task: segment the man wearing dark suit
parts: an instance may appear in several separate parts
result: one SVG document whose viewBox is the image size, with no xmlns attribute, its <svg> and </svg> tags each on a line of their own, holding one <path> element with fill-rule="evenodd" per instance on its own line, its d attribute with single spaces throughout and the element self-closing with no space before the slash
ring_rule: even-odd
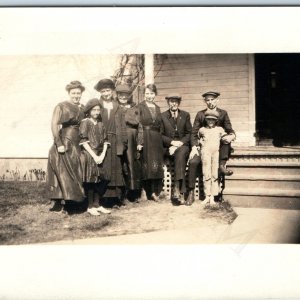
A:
<svg viewBox="0 0 300 300">
<path fill-rule="evenodd" d="M 227 135 L 221 139 L 220 147 L 219 164 L 220 164 L 219 168 L 220 174 L 228 176 L 233 174 L 232 170 L 226 169 L 226 163 L 229 158 L 231 150 L 231 143 L 236 137 L 235 133 L 232 127 L 227 111 L 224 110 L 217 107 L 219 100 L 220 93 L 216 92 L 207 92 L 202 95 L 207 106 L 207 108 L 203 110 L 198 112 L 195 118 L 192 130 L 191 139 L 191 143 L 192 149 L 189 158 L 189 186 L 190 192 L 187 201 L 187 205 L 191 205 L 194 201 L 194 193 L 195 183 L 198 173 L 197 171 L 201 163 L 201 159 L 199 153 L 198 135 L 199 129 L 205 125 L 205 111 L 209 109 L 210 110 L 215 110 L 219 113 L 219 117 L 216 126 L 223 127 Z"/>
<path fill-rule="evenodd" d="M 173 199 L 177 200 L 181 204 L 185 204 L 184 195 L 182 194 L 186 192 L 185 176 L 185 172 L 190 148 L 190 140 L 192 127 L 190 119 L 190 114 L 187 112 L 178 109 L 181 101 L 181 95 L 173 94 L 166 97 L 167 102 L 168 100 L 169 109 L 162 113 L 162 124 L 161 129 L 164 146 L 167 148 L 167 155 L 173 159 L 175 167 L 174 168 L 175 173 L 174 176 L 174 188 Z"/>
</svg>

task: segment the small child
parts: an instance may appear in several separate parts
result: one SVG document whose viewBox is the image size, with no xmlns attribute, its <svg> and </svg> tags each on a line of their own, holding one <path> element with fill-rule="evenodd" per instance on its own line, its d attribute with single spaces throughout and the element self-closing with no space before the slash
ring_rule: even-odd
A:
<svg viewBox="0 0 300 300">
<path fill-rule="evenodd" d="M 94 98 L 88 101 L 84 109 L 87 118 L 81 121 L 80 128 L 80 137 L 81 139 L 80 144 L 83 148 L 81 159 L 83 171 L 83 183 L 88 201 L 88 207 L 87 212 L 92 215 L 99 216 L 99 212 L 106 214 L 110 213 L 110 211 L 99 205 L 99 199 L 104 193 L 109 179 L 106 171 L 103 167 L 103 163 L 109 143 L 107 141 L 107 136 L 105 127 L 99 119 L 100 115 L 100 105 L 99 100 Z"/>
<path fill-rule="evenodd" d="M 205 111 L 205 120 L 206 126 L 200 128 L 198 134 L 199 140 L 201 147 L 201 155 L 203 175 L 204 191 L 206 197 L 202 204 L 216 204 L 214 197 L 219 194 L 218 172 L 219 166 L 219 153 L 220 141 L 222 137 L 226 135 L 226 134 L 223 128 L 216 125 L 219 115 L 218 111 L 210 110 Z"/>
</svg>

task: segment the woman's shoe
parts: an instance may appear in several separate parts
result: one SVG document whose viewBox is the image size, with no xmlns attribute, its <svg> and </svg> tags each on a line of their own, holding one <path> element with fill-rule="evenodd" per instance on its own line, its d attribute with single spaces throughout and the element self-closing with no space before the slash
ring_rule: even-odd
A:
<svg viewBox="0 0 300 300">
<path fill-rule="evenodd" d="M 206 205 L 210 204 L 210 199 L 212 199 L 208 196 L 206 196 L 206 197 L 202 202 L 201 204 L 204 205 Z"/>
<path fill-rule="evenodd" d="M 52 208 L 49 209 L 49 211 L 58 213 L 62 212 L 64 207 L 61 202 L 62 201 L 55 201 L 55 202 Z"/>
<path fill-rule="evenodd" d="M 104 214 L 109 214 L 112 212 L 110 210 L 106 209 L 102 206 L 100 206 L 96 209 L 98 213 L 99 212 L 100 212 Z"/>
<path fill-rule="evenodd" d="M 159 202 L 159 197 L 154 193 L 152 193 L 151 198 L 153 201 L 158 202 Z"/>
<path fill-rule="evenodd" d="M 96 208 L 88 208 L 87 212 L 92 215 L 95 216 L 99 216 L 100 215 Z"/>
</svg>

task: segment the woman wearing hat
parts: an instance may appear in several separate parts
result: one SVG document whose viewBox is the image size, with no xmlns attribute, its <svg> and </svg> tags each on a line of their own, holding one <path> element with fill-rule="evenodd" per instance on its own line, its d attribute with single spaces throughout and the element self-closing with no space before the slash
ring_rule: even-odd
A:
<svg viewBox="0 0 300 300">
<path fill-rule="evenodd" d="M 99 204 L 100 197 L 104 194 L 109 178 L 107 170 L 103 168 L 103 164 L 108 146 L 106 130 L 103 124 L 100 120 L 100 105 L 98 99 L 90 99 L 87 103 L 84 109 L 87 118 L 82 121 L 80 125 L 80 139 L 81 137 L 80 145 L 82 145 L 83 149 L 81 157 L 83 172 L 83 183 L 88 200 L 88 208 L 87 213 L 98 216 L 100 212 L 106 214 L 111 212 Z"/>
<path fill-rule="evenodd" d="M 80 161 L 79 132 L 79 125 L 84 116 L 83 106 L 80 103 L 82 93 L 85 89 L 83 85 L 78 81 L 72 81 L 66 86 L 66 90 L 69 96 L 69 100 L 60 103 L 55 107 L 51 123 L 51 127 L 54 139 L 54 143 L 50 149 L 48 160 L 48 184 L 51 190 L 51 199 L 55 201 L 52 211 L 61 211 L 65 202 L 68 201 L 82 202 L 84 198 L 84 191 L 82 185 L 82 170 Z"/>
<path fill-rule="evenodd" d="M 126 141 L 127 139 L 125 123 L 122 118 L 122 111 L 117 101 L 114 100 L 113 95 L 115 88 L 113 81 L 109 79 L 103 79 L 98 82 L 94 88 L 100 93 L 100 100 L 99 100 L 101 111 L 100 111 L 102 122 L 107 132 L 107 138 L 110 145 L 107 151 L 106 158 L 104 161 L 103 166 L 109 173 L 110 180 L 106 191 L 103 197 L 119 198 L 119 204 L 122 205 L 122 197 L 125 186 L 125 184 L 122 167 L 122 157 L 126 147 Z"/>
<path fill-rule="evenodd" d="M 154 84 L 148 84 L 145 89 L 145 101 L 141 102 L 138 106 L 140 117 L 140 121 L 143 128 L 143 133 L 139 141 L 138 149 L 143 149 L 142 154 L 142 166 L 144 186 L 148 199 L 151 200 L 158 201 L 162 186 L 162 180 L 164 176 L 163 167 L 163 155 L 164 151 L 163 146 L 163 142 L 161 134 L 161 114 L 160 109 L 154 102 L 158 90 Z"/>
<path fill-rule="evenodd" d="M 117 98 L 120 106 L 122 110 L 122 114 L 124 121 L 126 125 L 127 141 L 127 148 L 125 151 L 123 159 L 123 169 L 126 185 L 126 192 L 125 197 L 130 200 L 137 200 L 140 194 L 141 184 L 141 167 L 140 162 L 138 158 L 139 154 L 137 150 L 138 138 L 138 132 L 140 128 L 139 116 L 139 112 L 136 104 L 132 100 L 132 90 L 130 86 L 126 85 L 118 85 L 116 88 Z"/>
</svg>

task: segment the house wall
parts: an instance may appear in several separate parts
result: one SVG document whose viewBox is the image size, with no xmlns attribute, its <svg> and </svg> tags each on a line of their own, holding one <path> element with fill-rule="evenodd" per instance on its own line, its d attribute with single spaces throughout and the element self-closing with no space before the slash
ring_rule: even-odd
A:
<svg viewBox="0 0 300 300">
<path fill-rule="evenodd" d="M 173 55 L 164 55 L 156 56 L 154 71 L 155 80 L 158 90 L 157 104 L 161 107 L 163 112 L 167 108 L 167 104 L 164 98 L 167 94 L 174 92 L 180 93 L 182 97 L 181 109 L 191 112 L 192 123 L 197 112 L 205 108 L 206 106 L 201 95 L 205 92 L 212 90 L 221 92 L 219 107 L 228 111 L 233 127 L 238 135 L 234 145 L 243 146 L 251 146 L 255 145 L 255 140 L 254 136 L 255 128 L 255 106 L 254 83 L 254 61 L 252 55 L 244 54 L 197 54 L 193 55 L 175 54 Z"/>
</svg>

